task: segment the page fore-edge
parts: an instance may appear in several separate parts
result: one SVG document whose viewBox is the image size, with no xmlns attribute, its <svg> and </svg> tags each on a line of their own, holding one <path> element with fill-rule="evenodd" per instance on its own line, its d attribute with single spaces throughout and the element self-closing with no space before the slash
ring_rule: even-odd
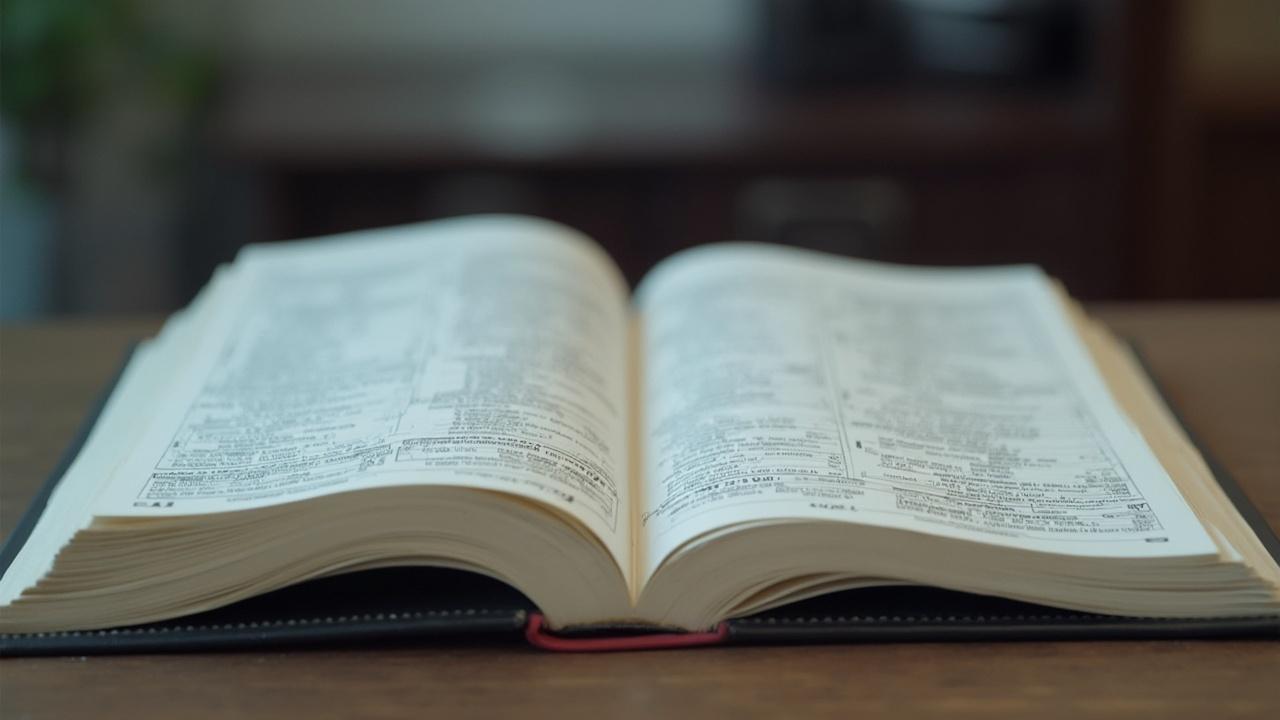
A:
<svg viewBox="0 0 1280 720">
<path fill-rule="evenodd" d="M 82 448 L 116 386 L 119 382 L 138 345 L 136 341 L 131 343 L 123 359 L 93 401 L 61 456 L 24 511 L 18 523 L 0 547 L 0 576 L 6 572 L 38 522 L 54 490 Z"/>
</svg>

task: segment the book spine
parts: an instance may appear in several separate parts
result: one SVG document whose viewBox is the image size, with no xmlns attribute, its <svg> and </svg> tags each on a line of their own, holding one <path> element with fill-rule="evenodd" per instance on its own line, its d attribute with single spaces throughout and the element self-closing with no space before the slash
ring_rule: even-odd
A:
<svg viewBox="0 0 1280 720">
<path fill-rule="evenodd" d="M 525 638 L 532 646 L 545 650 L 559 652 L 609 652 L 680 648 L 726 644 L 729 636 L 729 624 L 722 622 L 709 632 L 669 633 L 573 638 L 555 635 L 547 631 L 544 617 L 539 613 L 531 613 L 525 629 Z"/>
</svg>

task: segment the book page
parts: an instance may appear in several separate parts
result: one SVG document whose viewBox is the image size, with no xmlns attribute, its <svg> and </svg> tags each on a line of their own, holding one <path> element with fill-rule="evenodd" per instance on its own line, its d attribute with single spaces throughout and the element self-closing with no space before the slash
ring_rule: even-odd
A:
<svg viewBox="0 0 1280 720">
<path fill-rule="evenodd" d="M 115 472 L 95 511 L 100 516 L 156 516 L 229 511 L 294 501 L 327 494 L 388 485 L 445 484 L 500 491 L 535 499 L 577 518 L 604 541 L 624 569 L 629 567 L 630 536 L 627 481 L 627 288 L 615 266 L 593 243 L 565 228 L 533 219 L 490 217 L 447 221 L 298 243 L 250 247 L 236 260 L 232 287 L 201 333 L 190 364 L 179 373 L 127 462 Z"/>
<path fill-rule="evenodd" d="M 1141 438 L 1117 408 L 1054 297 L 1051 282 L 1037 268 L 916 269 L 841 259 L 794 249 L 738 244 L 695 249 L 662 263 L 637 290 L 646 371 L 644 496 L 639 515 L 647 578 L 668 554 L 700 535 L 738 523 L 803 519 L 862 523 L 1055 553 L 1120 556 L 1213 554 L 1215 547 Z"/>
</svg>

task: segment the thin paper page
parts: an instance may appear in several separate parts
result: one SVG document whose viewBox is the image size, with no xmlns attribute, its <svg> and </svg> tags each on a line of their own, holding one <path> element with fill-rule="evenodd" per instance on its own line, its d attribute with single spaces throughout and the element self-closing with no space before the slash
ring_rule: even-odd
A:
<svg viewBox="0 0 1280 720">
<path fill-rule="evenodd" d="M 626 294 L 619 272 L 595 246 L 564 228 L 528 219 L 472 218 L 287 245 L 252 248 L 237 260 L 237 302 L 218 309 L 191 367 L 176 382 L 129 463 L 115 473 L 97 514 L 147 516 L 230 511 L 386 485 L 447 484 L 503 491 L 543 501 L 578 518 L 602 538 L 626 568 L 630 534 L 626 484 Z"/>
<path fill-rule="evenodd" d="M 766 246 L 730 245 L 692 251 L 667 262 L 648 277 L 638 293 L 646 358 L 646 474 L 642 517 L 647 577 L 672 550 L 703 533 L 738 522 L 809 517 L 872 524 L 1049 552 L 1128 556 L 1214 553 L 1214 546 L 1141 439 L 1127 424 L 1068 325 L 1043 274 L 1031 267 L 958 270 L 900 268 Z"/>
</svg>

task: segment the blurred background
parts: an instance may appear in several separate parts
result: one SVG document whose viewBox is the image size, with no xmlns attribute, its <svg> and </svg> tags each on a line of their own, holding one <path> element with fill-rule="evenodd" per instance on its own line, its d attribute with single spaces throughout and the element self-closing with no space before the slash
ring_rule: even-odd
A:
<svg viewBox="0 0 1280 720">
<path fill-rule="evenodd" d="M 181 306 L 242 245 L 476 212 L 524 212 L 551 218 L 583 230 L 605 246 L 633 282 L 662 257 L 694 244 L 739 239 L 779 242 L 872 259 L 935 264 L 1037 262 L 1087 299 L 1226 298 L 1280 296 L 1280 0 L 1086 1 L 1055 0 L 492 0 L 488 2 L 387 0 L 2 0 L 0 131 L 0 316 L 9 321 L 68 314 L 162 312 Z"/>
</svg>

